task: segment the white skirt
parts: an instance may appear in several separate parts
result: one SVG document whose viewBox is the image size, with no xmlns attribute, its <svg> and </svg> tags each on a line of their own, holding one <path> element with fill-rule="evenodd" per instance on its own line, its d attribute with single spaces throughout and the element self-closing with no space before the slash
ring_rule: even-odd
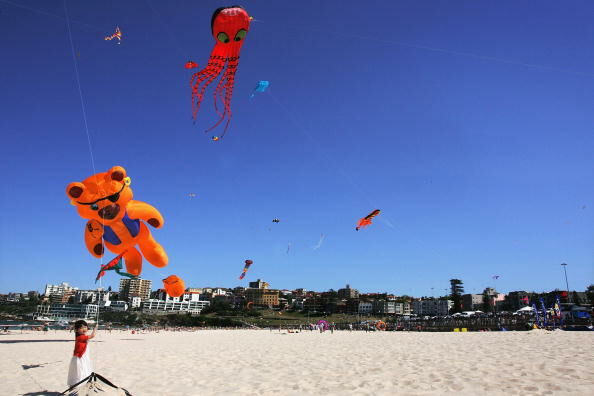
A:
<svg viewBox="0 0 594 396">
<path fill-rule="evenodd" d="M 67 382 L 69 387 L 79 382 L 89 376 L 93 372 L 90 357 L 90 349 L 88 344 L 86 350 L 82 357 L 73 356 L 70 363 Z"/>
</svg>

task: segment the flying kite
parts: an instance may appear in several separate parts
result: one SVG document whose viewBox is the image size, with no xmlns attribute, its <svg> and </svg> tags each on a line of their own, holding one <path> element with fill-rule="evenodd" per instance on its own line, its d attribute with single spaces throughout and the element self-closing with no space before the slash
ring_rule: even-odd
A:
<svg viewBox="0 0 594 396">
<path fill-rule="evenodd" d="M 243 269 L 242 273 L 239 278 L 240 280 L 244 278 L 249 268 L 253 263 L 253 261 L 248 259 L 249 260 L 245 260 L 245 265 Z"/>
<path fill-rule="evenodd" d="M 163 280 L 163 283 L 165 290 L 169 296 L 174 297 L 179 297 L 184 294 L 185 288 L 185 284 L 182 279 L 175 275 L 171 275 Z"/>
<path fill-rule="evenodd" d="M 357 231 L 361 228 L 365 227 L 371 224 L 372 224 L 372 219 L 376 216 L 380 214 L 380 210 L 376 209 L 363 218 L 359 220 L 359 221 L 356 228 Z"/>
<path fill-rule="evenodd" d="M 107 41 L 110 41 L 114 39 L 117 39 L 118 41 L 117 45 L 121 43 L 122 35 L 122 33 L 118 26 L 113 34 L 105 37 L 106 42 Z"/>
<path fill-rule="evenodd" d="M 192 61 L 188 61 L 185 65 L 184 67 L 187 69 L 191 69 L 199 67 L 198 66 L 198 64 Z"/>
<path fill-rule="evenodd" d="M 319 249 L 322 245 L 324 241 L 325 237 L 325 235 L 323 234 L 321 234 L 317 245 L 313 247 L 313 250 L 315 250 Z"/>
<path fill-rule="evenodd" d="M 250 97 L 251 98 L 253 98 L 255 96 L 256 92 L 265 92 L 268 87 L 270 84 L 270 82 L 268 81 L 259 81 L 257 86 L 255 87 L 253 92 Z"/>
<path fill-rule="evenodd" d="M 121 271 L 123 270 L 122 259 L 124 253 L 121 253 L 105 265 L 102 265 L 100 270 L 97 275 L 95 282 L 96 283 L 100 278 L 104 276 L 106 271 L 114 271 L 121 276 L 127 277 L 135 279 L 137 276 Z"/>
<path fill-rule="evenodd" d="M 289 254 L 291 247 L 291 243 L 288 243 L 287 250 L 286 249 L 286 254 Z"/>
<path fill-rule="evenodd" d="M 90 254 L 97 258 L 103 257 L 105 248 L 115 254 L 123 254 L 127 273 L 140 277 L 142 267 L 143 257 L 153 265 L 159 268 L 165 267 L 168 263 L 168 258 L 164 249 L 153 237 L 148 227 L 162 228 L 164 223 L 163 217 L 156 208 L 142 201 L 133 200 L 133 193 L 131 187 L 131 179 L 124 168 L 119 166 L 115 166 L 106 172 L 94 174 L 83 181 L 70 183 L 66 189 L 66 193 L 72 205 L 76 207 L 79 216 L 88 220 L 85 229 L 84 239 L 86 247 Z"/>
<path fill-rule="evenodd" d="M 195 198 L 196 196 L 196 194 L 194 193 L 189 193 L 188 196 L 190 198 Z"/>
<path fill-rule="evenodd" d="M 232 114 L 230 105 L 234 83 L 235 74 L 239 63 L 240 51 L 250 26 L 251 19 L 246 10 L 239 6 L 221 7 L 214 11 L 211 20 L 211 32 L 216 42 L 205 68 L 193 74 L 190 84 L 192 92 L 192 115 L 195 120 L 207 87 L 222 73 L 222 76 L 214 91 L 214 103 L 215 109 L 220 117 L 219 121 L 206 131 L 207 132 L 215 128 L 227 117 L 226 125 L 222 137 L 228 128 Z M 222 113 L 218 110 L 217 103 L 220 95 L 224 108 Z"/>
<path fill-rule="evenodd" d="M 218 136 L 214 136 L 210 139 L 213 141 L 218 141 L 220 138 Z"/>
<path fill-rule="evenodd" d="M 280 221 L 280 219 L 276 218 L 275 218 L 271 221 L 274 223 L 279 223 Z"/>
</svg>

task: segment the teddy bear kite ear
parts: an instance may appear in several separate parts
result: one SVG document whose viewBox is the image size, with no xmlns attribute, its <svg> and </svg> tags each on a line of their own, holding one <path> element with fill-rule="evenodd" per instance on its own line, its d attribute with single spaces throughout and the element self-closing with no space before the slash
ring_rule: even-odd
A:
<svg viewBox="0 0 594 396">
<path fill-rule="evenodd" d="M 68 185 L 66 189 L 66 193 L 69 198 L 73 200 L 77 199 L 84 193 L 85 189 L 85 185 L 79 182 L 73 182 Z"/>
<path fill-rule="evenodd" d="M 108 171 L 106 177 L 107 180 L 124 181 L 125 177 L 127 176 L 126 171 L 123 167 L 119 166 L 115 166 Z"/>
</svg>

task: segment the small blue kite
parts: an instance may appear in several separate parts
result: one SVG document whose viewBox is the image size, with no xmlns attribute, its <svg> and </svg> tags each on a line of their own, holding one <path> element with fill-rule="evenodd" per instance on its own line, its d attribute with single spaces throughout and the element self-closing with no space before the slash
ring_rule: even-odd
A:
<svg viewBox="0 0 594 396">
<path fill-rule="evenodd" d="M 254 97 L 256 92 L 265 92 L 268 87 L 271 84 L 269 83 L 271 82 L 262 80 L 263 81 L 259 81 L 257 86 L 255 87 L 254 91 L 251 95 L 250 98 L 252 98 Z"/>
</svg>

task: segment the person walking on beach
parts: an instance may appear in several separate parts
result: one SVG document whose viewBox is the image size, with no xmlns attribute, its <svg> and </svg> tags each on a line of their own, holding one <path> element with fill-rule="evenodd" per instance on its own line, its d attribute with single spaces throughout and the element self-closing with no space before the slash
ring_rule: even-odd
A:
<svg viewBox="0 0 594 396">
<path fill-rule="evenodd" d="M 84 320 L 77 320 L 74 325 L 75 333 L 75 343 L 74 352 L 70 363 L 67 382 L 69 387 L 78 383 L 90 375 L 93 371 L 89 355 L 88 341 L 96 336 L 97 325 L 95 326 L 91 335 L 87 337 L 88 325 Z"/>
</svg>

